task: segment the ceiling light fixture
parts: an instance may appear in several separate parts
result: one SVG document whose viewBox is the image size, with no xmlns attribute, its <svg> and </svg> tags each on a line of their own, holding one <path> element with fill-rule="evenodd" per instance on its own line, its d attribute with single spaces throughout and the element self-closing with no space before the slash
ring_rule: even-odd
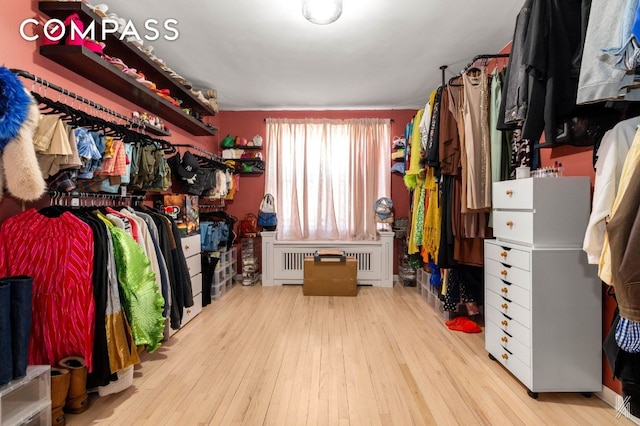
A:
<svg viewBox="0 0 640 426">
<path fill-rule="evenodd" d="M 309 21 L 316 24 L 323 25 L 329 24 L 334 22 L 341 16 L 342 10 L 342 0 L 302 0 L 302 15 Z"/>
</svg>

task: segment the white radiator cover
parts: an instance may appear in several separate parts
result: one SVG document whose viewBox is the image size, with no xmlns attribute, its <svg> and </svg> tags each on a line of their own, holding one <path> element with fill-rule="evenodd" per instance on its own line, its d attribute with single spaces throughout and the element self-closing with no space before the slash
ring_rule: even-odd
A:
<svg viewBox="0 0 640 426">
<path fill-rule="evenodd" d="M 379 239 L 374 241 L 276 241 L 276 232 L 263 231 L 261 235 L 262 239 L 262 272 L 261 277 L 263 286 L 270 286 L 288 284 L 302 284 L 304 259 L 307 255 L 311 257 L 316 250 L 329 248 L 343 250 L 349 256 L 355 257 L 358 265 L 357 274 L 358 285 L 368 285 L 386 287 L 393 287 L 393 232 L 379 232 Z"/>
</svg>

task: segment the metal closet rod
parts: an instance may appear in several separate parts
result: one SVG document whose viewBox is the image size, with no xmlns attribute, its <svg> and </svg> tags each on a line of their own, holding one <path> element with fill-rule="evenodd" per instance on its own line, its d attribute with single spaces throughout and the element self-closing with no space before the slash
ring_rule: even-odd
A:
<svg viewBox="0 0 640 426">
<path fill-rule="evenodd" d="M 507 58 L 511 55 L 507 53 L 499 53 L 497 54 L 484 54 L 476 55 L 464 68 L 461 72 L 461 74 L 465 73 L 476 61 L 483 59 Z"/>
<path fill-rule="evenodd" d="M 186 144 L 172 144 L 173 147 L 180 147 L 192 149 L 201 153 L 207 156 L 211 159 L 217 161 L 223 164 L 225 159 L 221 157 L 204 149 L 194 145 Z"/>
<path fill-rule="evenodd" d="M 131 124 L 140 127 L 144 127 L 143 124 L 131 119 L 104 106 L 76 94 L 70 91 L 32 74 L 26 71 L 18 69 L 10 69 L 15 75 L 32 80 L 46 87 L 54 90 L 78 101 L 87 104 L 94 108 L 126 121 Z"/>
</svg>

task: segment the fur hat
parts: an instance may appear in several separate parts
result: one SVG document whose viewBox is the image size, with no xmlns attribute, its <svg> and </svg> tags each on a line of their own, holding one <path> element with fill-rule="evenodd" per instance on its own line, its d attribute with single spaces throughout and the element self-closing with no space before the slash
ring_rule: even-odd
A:
<svg viewBox="0 0 640 426">
<path fill-rule="evenodd" d="M 36 102 L 28 92 L 22 87 L 22 91 L 26 96 L 29 102 L 25 108 L 25 118 L 19 127 L 16 135 L 7 142 L 0 156 L 0 200 L 2 196 L 3 178 L 10 194 L 15 198 L 26 201 L 33 201 L 39 199 L 45 191 L 46 187 L 37 159 L 33 143 L 33 137 L 38 126 L 40 114 Z"/>
<path fill-rule="evenodd" d="M 25 90 L 20 80 L 15 74 L 5 67 L 0 66 L 0 154 L 3 149 L 17 134 L 22 124 L 26 118 L 28 110 L 28 106 L 32 100 L 30 96 Z"/>
</svg>

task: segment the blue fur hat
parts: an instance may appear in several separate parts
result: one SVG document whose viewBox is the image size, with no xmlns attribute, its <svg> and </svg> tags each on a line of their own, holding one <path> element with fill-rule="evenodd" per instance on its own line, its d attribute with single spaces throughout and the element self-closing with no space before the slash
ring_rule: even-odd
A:
<svg viewBox="0 0 640 426">
<path fill-rule="evenodd" d="M 8 143 L 16 137 L 21 126 L 24 122 L 27 116 L 28 110 L 31 100 L 23 85 L 17 76 L 4 66 L 0 66 L 0 153 Z"/>
</svg>

